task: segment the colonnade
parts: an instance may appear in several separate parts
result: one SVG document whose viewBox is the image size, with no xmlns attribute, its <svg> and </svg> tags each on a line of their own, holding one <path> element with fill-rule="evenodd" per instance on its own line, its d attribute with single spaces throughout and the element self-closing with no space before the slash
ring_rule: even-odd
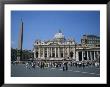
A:
<svg viewBox="0 0 110 87">
<path fill-rule="evenodd" d="M 67 48 L 61 47 L 44 47 L 40 48 L 39 46 L 38 50 L 34 49 L 34 58 L 42 58 L 40 57 L 44 58 L 46 57 L 49 58 L 53 58 L 51 57 L 57 58 L 59 58 L 64 57 L 62 58 L 66 57 L 70 57 L 70 50 L 73 54 L 74 55 L 75 54 L 73 49 L 68 47 Z M 39 55 L 36 55 L 36 51 L 38 54 Z M 73 55 L 72 57 L 74 57 Z"/>
<path fill-rule="evenodd" d="M 80 61 L 89 60 L 93 61 L 94 60 L 100 59 L 100 51 L 90 50 L 91 51 L 85 50 L 87 51 L 76 51 L 76 61 Z"/>
<path fill-rule="evenodd" d="M 92 60 L 90 61 L 95 60 L 96 60 L 100 58 L 100 51 L 98 50 L 76 50 L 72 48 L 68 48 L 67 46 L 67 48 L 61 47 L 44 47 L 40 48 L 40 46 L 37 51 L 35 48 L 34 57 L 35 58 L 71 58 L 77 61 Z M 70 52 L 72 52 L 72 56 L 70 56 Z M 38 53 L 36 56 L 36 51 Z"/>
</svg>

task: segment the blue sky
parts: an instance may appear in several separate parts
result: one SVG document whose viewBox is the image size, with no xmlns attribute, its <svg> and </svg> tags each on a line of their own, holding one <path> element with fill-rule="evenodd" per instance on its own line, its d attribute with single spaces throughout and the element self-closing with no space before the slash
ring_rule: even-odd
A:
<svg viewBox="0 0 110 87">
<path fill-rule="evenodd" d="M 21 18 L 22 18 L 24 25 L 23 45 L 23 49 L 27 49 L 32 50 L 33 48 L 33 44 L 36 39 L 46 40 L 51 39 L 54 37 L 55 33 L 56 33 L 60 30 L 61 30 L 63 34 L 64 34 L 66 38 L 73 37 L 77 43 L 80 43 L 80 40 L 83 34 L 87 34 L 100 35 L 100 11 L 12 11 L 11 14 L 11 47 L 16 48 L 18 47 L 18 36 L 20 28 Z"/>
</svg>

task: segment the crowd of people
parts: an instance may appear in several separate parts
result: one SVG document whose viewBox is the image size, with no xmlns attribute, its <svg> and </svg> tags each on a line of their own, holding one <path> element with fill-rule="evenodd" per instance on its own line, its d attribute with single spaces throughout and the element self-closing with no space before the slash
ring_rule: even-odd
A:
<svg viewBox="0 0 110 87">
<path fill-rule="evenodd" d="M 41 68 L 42 69 L 51 67 L 52 68 L 59 68 L 59 67 L 63 69 L 63 71 L 67 71 L 69 67 L 80 67 L 78 68 L 82 67 L 84 69 L 86 67 L 93 66 L 98 67 L 101 65 L 97 62 L 92 62 L 88 61 L 84 62 L 80 61 L 81 62 L 77 62 L 73 61 L 75 62 L 67 61 L 59 61 L 61 62 L 56 61 L 58 62 L 54 61 L 49 62 L 43 61 L 35 61 L 31 62 L 33 61 L 29 61 L 25 63 L 26 68 L 30 68 L 31 67 L 35 69 L 37 67 Z"/>
</svg>

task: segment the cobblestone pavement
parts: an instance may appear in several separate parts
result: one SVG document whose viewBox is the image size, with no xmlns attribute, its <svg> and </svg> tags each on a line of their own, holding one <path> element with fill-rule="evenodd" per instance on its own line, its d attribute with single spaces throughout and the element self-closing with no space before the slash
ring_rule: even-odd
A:
<svg viewBox="0 0 110 87">
<path fill-rule="evenodd" d="M 51 67 L 53 68 L 49 67 L 44 67 L 46 68 L 42 69 L 41 68 L 37 66 L 34 68 L 33 69 L 30 65 L 30 67 L 26 67 L 25 64 L 19 64 L 15 65 L 11 64 L 11 76 L 14 77 L 100 77 L 100 68 L 96 68 L 95 66 L 89 66 L 82 68 L 84 67 L 79 67 L 71 66 L 73 67 L 68 67 L 68 70 L 67 71 L 63 71 L 62 67 L 57 68 Z"/>
</svg>

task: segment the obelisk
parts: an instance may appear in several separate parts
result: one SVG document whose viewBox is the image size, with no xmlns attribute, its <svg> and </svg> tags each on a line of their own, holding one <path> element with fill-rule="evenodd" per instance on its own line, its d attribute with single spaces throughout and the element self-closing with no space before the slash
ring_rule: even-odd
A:
<svg viewBox="0 0 110 87">
<path fill-rule="evenodd" d="M 17 57 L 17 61 L 19 61 L 23 59 L 22 56 L 22 50 L 23 38 L 23 22 L 21 18 L 21 20 L 20 29 L 18 39 L 18 48 Z"/>
</svg>

